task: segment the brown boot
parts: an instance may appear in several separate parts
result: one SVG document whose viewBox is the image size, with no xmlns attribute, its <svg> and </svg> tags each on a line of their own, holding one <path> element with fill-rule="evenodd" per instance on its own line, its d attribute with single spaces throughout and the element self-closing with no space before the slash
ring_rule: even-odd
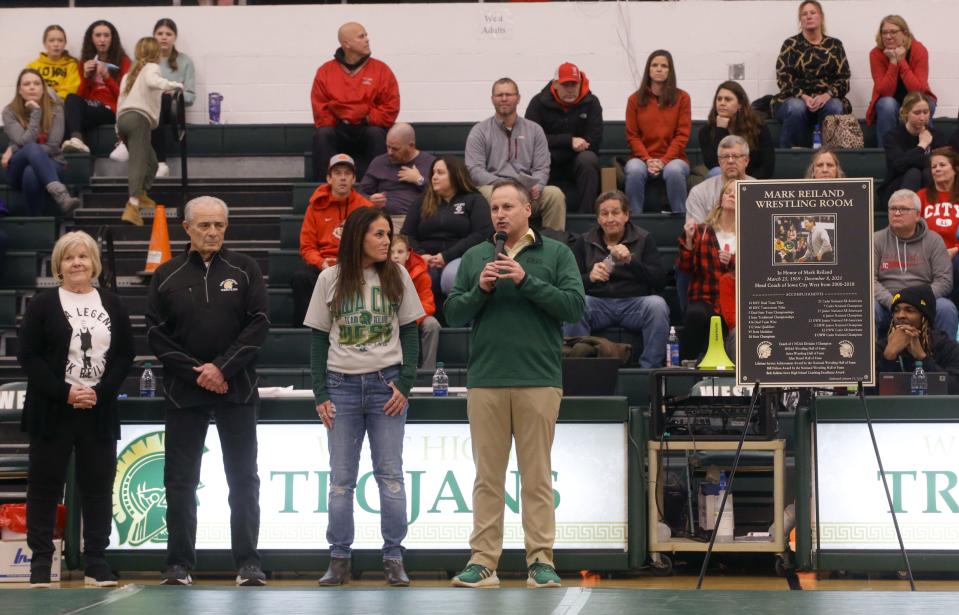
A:
<svg viewBox="0 0 959 615">
<path fill-rule="evenodd" d="M 404 568 L 402 559 L 391 559 L 383 558 L 385 578 L 388 584 L 393 587 L 406 587 L 410 585 L 410 580 Z"/>
<path fill-rule="evenodd" d="M 124 213 L 121 216 L 121 220 L 137 226 L 143 226 L 144 223 L 138 206 L 129 201 L 125 205 Z"/>
<path fill-rule="evenodd" d="M 148 196 L 146 192 L 144 192 L 137 196 L 141 209 L 154 209 L 156 205 L 155 201 Z"/>
<path fill-rule="evenodd" d="M 331 557 L 328 569 L 319 582 L 319 586 L 337 586 L 345 584 L 350 580 L 351 574 L 351 558 L 345 558 Z"/>
</svg>

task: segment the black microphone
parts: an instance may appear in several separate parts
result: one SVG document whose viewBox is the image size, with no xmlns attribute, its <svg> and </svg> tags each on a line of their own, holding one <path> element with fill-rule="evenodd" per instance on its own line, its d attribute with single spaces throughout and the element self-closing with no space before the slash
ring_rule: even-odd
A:
<svg viewBox="0 0 959 615">
<path fill-rule="evenodd" d="M 508 234 L 504 231 L 497 231 L 494 236 L 494 261 L 495 257 L 501 254 L 506 254 L 505 243 Z"/>
<path fill-rule="evenodd" d="M 494 236 L 494 254 L 493 258 L 494 262 L 498 255 L 505 255 L 506 253 L 505 242 L 507 238 L 507 233 L 504 231 L 497 231 Z M 499 280 L 495 280 L 493 285 L 495 290 L 496 283 Z"/>
</svg>

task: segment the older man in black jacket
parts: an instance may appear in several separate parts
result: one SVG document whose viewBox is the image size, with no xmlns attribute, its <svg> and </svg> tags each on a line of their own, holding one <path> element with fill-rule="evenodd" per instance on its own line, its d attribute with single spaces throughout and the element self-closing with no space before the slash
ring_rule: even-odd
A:
<svg viewBox="0 0 959 615">
<path fill-rule="evenodd" d="M 525 118 L 540 125 L 546 135 L 551 157 L 550 184 L 558 180 L 571 181 L 576 185 L 576 205 L 568 209 L 586 213 L 593 213 L 595 200 L 599 194 L 600 184 L 600 165 L 598 155 L 602 137 L 603 125 L 602 108 L 598 98 L 589 90 L 589 81 L 576 65 L 566 62 L 558 68 L 556 78 L 546 85 L 542 91 L 530 101 L 525 114 Z"/>
<path fill-rule="evenodd" d="M 223 248 L 228 215 L 227 205 L 217 197 L 201 196 L 186 204 L 183 224 L 191 240 L 188 250 L 164 264 L 155 273 L 149 291 L 146 315 L 148 343 L 164 367 L 164 388 L 167 402 L 164 481 L 167 501 L 168 548 L 163 584 L 188 585 L 192 583 L 191 571 L 195 565 L 196 491 L 199 481 L 202 451 L 211 416 L 216 422 L 229 489 L 232 552 L 238 570 L 237 585 L 254 586 L 266 584 L 257 549 L 260 516 L 256 429 L 258 408 L 256 357 L 269 329 L 266 289 L 260 269 L 252 258 Z"/>
<path fill-rule="evenodd" d="M 663 366 L 669 331 L 669 308 L 664 298 L 654 293 L 663 289 L 666 282 L 666 271 L 652 234 L 629 221 L 630 212 L 627 197 L 621 191 L 610 191 L 599 196 L 596 203 L 597 226 L 580 237 L 573 248 L 586 294 L 586 308 L 579 322 L 564 324 L 564 333 L 567 337 L 584 336 L 617 325 L 643 337 L 643 351 L 639 358 L 641 368 L 654 368 Z"/>
</svg>

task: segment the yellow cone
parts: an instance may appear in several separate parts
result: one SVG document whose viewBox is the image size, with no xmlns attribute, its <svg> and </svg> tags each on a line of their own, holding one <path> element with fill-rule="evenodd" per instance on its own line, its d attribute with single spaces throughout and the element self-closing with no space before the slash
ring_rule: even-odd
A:
<svg viewBox="0 0 959 615">
<path fill-rule="evenodd" d="M 710 324 L 709 343 L 706 354 L 698 365 L 698 368 L 704 370 L 730 370 L 734 368 L 734 363 L 728 356 L 724 347 L 724 341 L 722 331 L 722 321 L 720 316 L 716 315 L 711 317 Z"/>
</svg>

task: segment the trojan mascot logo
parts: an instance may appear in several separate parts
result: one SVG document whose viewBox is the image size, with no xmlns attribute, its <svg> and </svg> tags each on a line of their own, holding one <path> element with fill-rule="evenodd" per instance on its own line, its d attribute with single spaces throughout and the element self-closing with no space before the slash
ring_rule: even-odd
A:
<svg viewBox="0 0 959 615">
<path fill-rule="evenodd" d="M 113 492 L 113 516 L 118 529 L 120 546 L 138 547 L 147 543 L 164 544 L 167 540 L 166 510 L 167 506 L 164 484 L 164 456 L 165 432 L 155 431 L 143 435 L 134 440 L 119 453 L 117 470 Z"/>
</svg>

